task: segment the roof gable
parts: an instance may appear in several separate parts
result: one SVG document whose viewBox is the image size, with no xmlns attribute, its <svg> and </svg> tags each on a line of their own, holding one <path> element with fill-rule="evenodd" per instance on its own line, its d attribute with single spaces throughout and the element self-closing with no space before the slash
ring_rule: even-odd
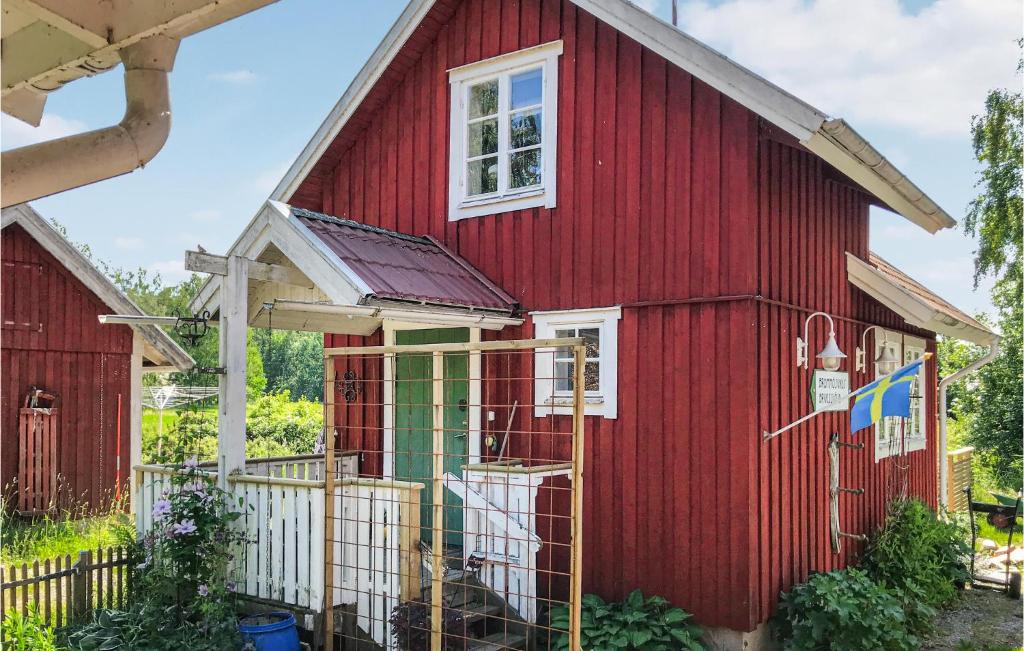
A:
<svg viewBox="0 0 1024 651">
<path fill-rule="evenodd" d="M 124 294 L 74 246 L 28 204 L 22 204 L 3 209 L 0 230 L 16 222 L 41 246 L 93 293 L 110 310 L 123 315 L 146 316 L 144 312 Z M 140 334 L 151 349 L 146 356 L 157 366 L 169 365 L 181 371 L 187 370 L 194 365 L 194 360 L 166 333 L 155 325 L 133 325 L 132 328 Z"/>
<path fill-rule="evenodd" d="M 827 115 L 626 0 L 568 0 L 592 15 L 794 136 L 801 144 L 853 180 L 882 203 L 930 232 L 955 225 L 955 221 L 842 119 L 829 119 Z M 412 0 L 272 193 L 272 199 L 310 205 L 318 205 L 322 183 L 352 141 L 345 126 L 357 128 L 371 117 L 374 105 L 388 91 L 389 81 L 403 76 L 414 67 L 419 54 L 451 17 L 459 2 L 455 0 Z"/>
</svg>

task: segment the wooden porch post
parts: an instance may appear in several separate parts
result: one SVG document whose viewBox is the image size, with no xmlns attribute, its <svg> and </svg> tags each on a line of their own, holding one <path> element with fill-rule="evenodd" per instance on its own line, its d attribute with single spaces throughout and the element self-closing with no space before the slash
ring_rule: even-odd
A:
<svg viewBox="0 0 1024 651">
<path fill-rule="evenodd" d="M 433 419 L 432 468 L 433 479 L 432 486 L 433 519 L 432 526 L 431 625 L 431 651 L 442 651 L 442 632 L 443 610 L 442 605 L 443 589 L 442 562 L 444 529 L 443 525 L 444 517 L 443 485 L 444 469 L 444 415 L 444 353 L 436 350 L 432 355 L 432 385 Z"/>
<path fill-rule="evenodd" d="M 130 406 L 129 429 L 129 470 L 125 477 L 134 477 L 136 473 L 135 468 L 142 464 L 142 419 L 143 339 L 140 333 L 133 329 L 133 349 L 130 362 Z M 131 487 L 129 500 L 131 511 L 135 512 L 138 489 L 133 482 L 127 482 Z"/>
<path fill-rule="evenodd" d="M 220 365 L 226 370 L 219 378 L 218 471 L 218 482 L 221 488 L 226 490 L 228 475 L 236 471 L 244 471 L 245 457 L 247 312 L 248 290 L 248 261 L 240 256 L 229 256 L 227 263 L 227 273 L 223 277 L 221 287 L 220 345 L 219 354 Z"/>
</svg>

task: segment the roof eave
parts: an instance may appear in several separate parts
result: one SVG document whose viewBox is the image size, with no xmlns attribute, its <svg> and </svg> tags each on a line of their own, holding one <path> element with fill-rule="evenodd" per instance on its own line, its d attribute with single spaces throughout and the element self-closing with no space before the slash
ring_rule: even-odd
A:
<svg viewBox="0 0 1024 651">
<path fill-rule="evenodd" d="M 848 252 L 846 252 L 848 281 L 903 318 L 908 324 L 943 335 L 985 346 L 989 346 L 1001 337 L 998 334 L 958 319 L 937 309 L 903 288 L 869 263 Z"/>
</svg>

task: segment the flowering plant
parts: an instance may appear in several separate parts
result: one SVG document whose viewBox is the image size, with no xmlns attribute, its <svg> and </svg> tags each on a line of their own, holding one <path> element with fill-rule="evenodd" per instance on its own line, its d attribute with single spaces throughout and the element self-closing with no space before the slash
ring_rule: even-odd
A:
<svg viewBox="0 0 1024 651">
<path fill-rule="evenodd" d="M 152 506 L 153 527 L 136 545 L 137 562 L 129 608 L 125 611 L 97 611 L 92 622 L 69 634 L 68 645 L 74 649 L 143 648 L 155 651 L 179 651 L 183 648 L 198 651 L 241 648 L 241 640 L 237 630 L 236 599 L 231 575 L 245 535 L 236 524 L 241 516 L 242 500 L 234 504 L 231 495 L 218 488 L 212 476 L 200 469 L 197 460 L 179 451 L 176 472 L 171 475 L 169 484 Z"/>
</svg>

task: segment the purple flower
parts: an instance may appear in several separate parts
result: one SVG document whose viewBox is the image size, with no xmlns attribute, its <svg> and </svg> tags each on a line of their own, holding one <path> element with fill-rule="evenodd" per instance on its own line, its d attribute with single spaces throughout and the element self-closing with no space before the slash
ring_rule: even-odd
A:
<svg viewBox="0 0 1024 651">
<path fill-rule="evenodd" d="M 155 519 L 161 519 L 171 512 L 171 501 L 164 499 L 159 499 L 154 504 L 152 514 Z"/>
<path fill-rule="evenodd" d="M 198 588 L 198 592 L 200 596 L 205 597 L 209 596 L 209 587 L 205 584 L 201 584 Z"/>
<path fill-rule="evenodd" d="M 182 521 L 173 525 L 172 531 L 172 535 L 186 535 L 194 532 L 198 529 L 193 519 L 183 519 Z"/>
<path fill-rule="evenodd" d="M 196 456 L 194 456 L 184 461 L 183 468 L 187 470 L 193 470 L 197 469 L 199 464 Z"/>
<path fill-rule="evenodd" d="M 236 588 L 236 584 L 232 581 L 228 581 L 226 584 L 226 589 L 230 592 L 235 592 Z"/>
</svg>

